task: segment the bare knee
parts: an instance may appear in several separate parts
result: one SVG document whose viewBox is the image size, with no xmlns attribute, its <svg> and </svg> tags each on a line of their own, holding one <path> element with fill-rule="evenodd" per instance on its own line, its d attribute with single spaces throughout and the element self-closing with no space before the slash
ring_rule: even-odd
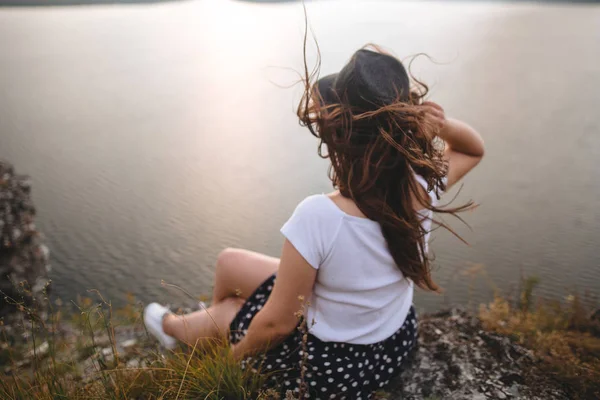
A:
<svg viewBox="0 0 600 400">
<path fill-rule="evenodd" d="M 217 257 L 216 265 L 217 273 L 220 270 L 226 269 L 235 263 L 235 259 L 239 257 L 240 250 L 235 248 L 226 248 L 220 252 Z"/>
<path fill-rule="evenodd" d="M 216 280 L 229 281 L 232 276 L 236 276 L 239 271 L 239 268 L 242 263 L 242 258 L 244 255 L 244 251 L 240 249 L 234 248 L 226 248 L 220 252 L 217 258 L 215 272 L 216 276 Z"/>
<path fill-rule="evenodd" d="M 266 279 L 276 271 L 280 260 L 247 250 L 232 248 L 227 248 L 218 255 L 215 271 L 215 282 L 213 294 L 213 303 L 216 303 L 228 297 L 248 297 Z"/>
<path fill-rule="evenodd" d="M 234 270 L 236 265 L 236 259 L 239 258 L 239 249 L 227 248 L 220 252 L 217 258 L 215 269 L 215 285 L 213 295 L 213 304 L 220 301 L 229 296 L 234 295 L 233 290 L 235 289 L 231 287 L 231 278 L 236 275 Z"/>
</svg>

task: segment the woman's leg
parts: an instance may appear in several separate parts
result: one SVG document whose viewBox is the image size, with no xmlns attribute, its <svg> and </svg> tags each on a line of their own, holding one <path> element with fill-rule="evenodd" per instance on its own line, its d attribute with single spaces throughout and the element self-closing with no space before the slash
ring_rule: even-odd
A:
<svg viewBox="0 0 600 400">
<path fill-rule="evenodd" d="M 244 303 L 245 300 L 231 297 L 224 300 L 206 309 L 183 315 L 168 314 L 163 321 L 163 329 L 166 334 L 175 338 L 191 346 L 198 345 L 199 348 L 202 344 L 200 339 L 226 339 L 229 332 L 229 326 L 236 315 Z"/>
<path fill-rule="evenodd" d="M 218 303 L 229 297 L 234 297 L 246 299 L 268 278 L 277 271 L 279 264 L 279 259 L 243 249 L 231 249 L 229 248 L 222 251 L 219 255 L 217 260 L 212 303 L 213 305 Z"/>
<path fill-rule="evenodd" d="M 217 259 L 212 305 L 206 310 L 202 310 L 182 316 L 172 315 L 166 316 L 163 321 L 163 329 L 167 334 L 193 346 L 199 338 L 210 338 L 227 337 L 229 330 L 229 326 L 247 298 L 268 278 L 277 271 L 279 264 L 279 259 L 242 249 L 225 249 L 219 255 Z"/>
</svg>

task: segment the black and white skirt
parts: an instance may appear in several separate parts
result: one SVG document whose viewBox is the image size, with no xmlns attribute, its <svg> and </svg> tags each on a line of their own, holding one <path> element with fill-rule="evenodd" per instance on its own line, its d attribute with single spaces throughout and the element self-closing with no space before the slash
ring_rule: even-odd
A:
<svg viewBox="0 0 600 400">
<path fill-rule="evenodd" d="M 393 378 L 399 374 L 417 341 L 417 323 L 414 308 L 411 307 L 403 326 L 388 339 L 374 344 L 361 345 L 338 342 L 324 342 L 309 333 L 306 348 L 308 353 L 305 377 L 305 384 L 308 391 L 304 396 L 313 399 L 370 399 L 374 391 L 381 389 Z M 288 389 L 298 394 L 300 390 L 300 366 L 303 359 L 302 333 L 296 329 L 290 336 L 276 347 L 261 356 L 247 359 L 241 364 L 245 367 L 252 366 L 271 376 L 270 384 L 280 390 L 283 396 Z M 275 274 L 262 284 L 248 299 L 230 325 L 230 343 L 238 343 L 246 333 L 251 320 L 266 302 L 273 288 Z"/>
</svg>

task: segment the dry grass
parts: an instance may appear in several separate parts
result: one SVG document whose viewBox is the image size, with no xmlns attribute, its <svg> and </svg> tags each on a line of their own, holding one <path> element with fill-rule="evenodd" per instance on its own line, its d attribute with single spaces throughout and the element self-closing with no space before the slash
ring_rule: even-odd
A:
<svg viewBox="0 0 600 400">
<path fill-rule="evenodd" d="M 150 367 L 136 371 L 136 373 L 146 375 L 140 384 L 135 385 L 135 391 L 129 390 L 121 396 L 116 398 L 146 398 L 215 399 L 264 399 L 273 398 L 272 394 L 262 391 L 263 384 L 267 376 L 247 370 L 242 370 L 238 362 L 232 358 L 228 345 L 216 344 L 206 351 L 199 351 L 195 349 L 188 353 L 175 353 L 162 360 L 158 359 Z M 131 376 L 121 382 L 132 383 Z M 147 387 L 153 388 L 150 392 Z"/>
<path fill-rule="evenodd" d="M 144 354 L 135 355 L 140 367 L 132 368 L 118 352 L 115 331 L 120 323 L 141 324 L 140 311 L 128 306 L 114 314 L 110 304 L 98 294 L 99 302 L 88 298 L 78 300 L 79 311 L 65 324 L 60 321 L 61 313 L 51 309 L 49 318 L 41 318 L 38 308 L 17 304 L 21 314 L 21 321 L 9 329 L 3 326 L 0 342 L 5 370 L 0 377 L 0 399 L 38 399 L 42 400 L 69 399 L 229 399 L 277 399 L 276 393 L 262 390 L 268 376 L 248 369 L 244 370 L 232 356 L 230 348 L 226 343 L 215 341 L 214 346 L 204 346 L 203 350 L 188 347 L 164 354 L 146 343 Z M 60 332 L 64 324 L 78 331 L 64 337 Z"/>
<path fill-rule="evenodd" d="M 600 398 L 600 322 L 590 319 L 591 311 L 584 305 L 592 302 L 575 295 L 566 296 L 565 302 L 534 300 L 533 292 L 539 280 L 534 277 L 523 280 L 520 298 L 513 302 L 498 295 L 490 305 L 480 307 L 480 317 L 485 329 L 509 336 L 530 349 L 543 360 L 541 367 L 562 384 L 573 399 L 585 399 Z"/>
<path fill-rule="evenodd" d="M 78 376 L 51 365 L 35 370 L 33 376 L 23 373 L 11 376 L 4 376 L 0 382 L 0 398 L 6 399 L 193 399 L 274 399 L 274 395 L 260 390 L 264 377 L 258 374 L 253 374 L 240 369 L 238 364 L 226 353 L 218 351 L 216 347 L 213 351 L 198 354 L 194 351 L 189 354 L 176 353 L 164 358 L 158 356 L 146 367 L 137 369 L 127 368 L 123 365 L 107 366 L 98 361 L 98 371 L 88 376 L 85 382 Z"/>
</svg>

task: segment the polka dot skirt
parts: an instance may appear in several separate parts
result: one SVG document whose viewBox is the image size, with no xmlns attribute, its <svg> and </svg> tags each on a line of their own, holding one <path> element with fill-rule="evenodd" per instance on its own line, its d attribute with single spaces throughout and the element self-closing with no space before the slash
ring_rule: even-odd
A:
<svg viewBox="0 0 600 400">
<path fill-rule="evenodd" d="M 307 388 L 306 398 L 317 399 L 370 399 L 374 391 L 381 389 L 393 378 L 399 374 L 407 358 L 416 344 L 417 336 L 417 323 L 414 309 L 412 306 L 404 324 L 396 333 L 384 341 L 367 345 L 360 345 L 337 342 L 324 342 L 309 333 L 306 349 L 308 354 L 305 375 L 305 381 Z M 304 353 L 302 346 L 302 333 L 296 329 L 285 341 L 261 356 L 246 359 L 241 363 L 245 367 L 252 367 L 272 375 L 269 385 L 280 389 L 283 396 L 288 389 L 298 394 L 300 390 L 300 368 Z M 275 279 L 275 274 L 263 283 L 247 301 L 230 325 L 230 342 L 237 343 L 244 336 L 253 317 L 265 304 L 272 290 Z"/>
</svg>

